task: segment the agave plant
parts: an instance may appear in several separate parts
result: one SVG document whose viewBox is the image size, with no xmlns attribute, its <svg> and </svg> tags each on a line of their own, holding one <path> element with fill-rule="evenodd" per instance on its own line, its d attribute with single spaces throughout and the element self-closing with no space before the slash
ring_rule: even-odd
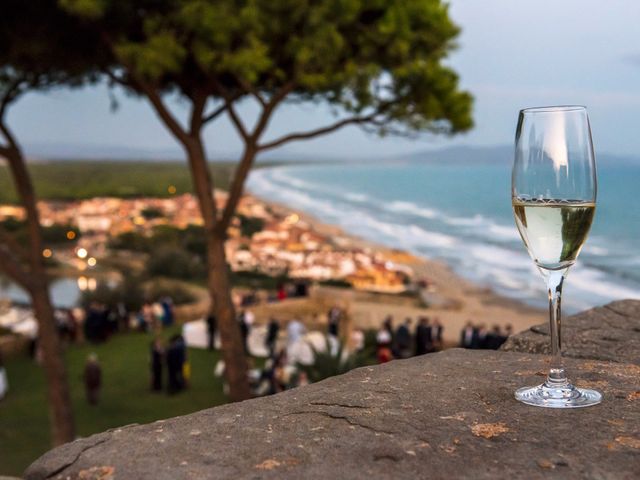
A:
<svg viewBox="0 0 640 480">
<path fill-rule="evenodd" d="M 325 347 L 324 351 L 317 350 L 314 345 L 309 344 L 314 356 L 314 361 L 310 364 L 303 364 L 299 362 L 296 365 L 299 372 L 303 372 L 307 375 L 309 382 L 314 383 L 330 377 L 342 374 L 356 368 L 370 364 L 370 356 L 365 352 L 360 352 L 353 354 L 348 354 L 344 349 L 344 344 L 338 341 L 336 349 L 331 343 L 328 337 L 325 337 Z"/>
</svg>

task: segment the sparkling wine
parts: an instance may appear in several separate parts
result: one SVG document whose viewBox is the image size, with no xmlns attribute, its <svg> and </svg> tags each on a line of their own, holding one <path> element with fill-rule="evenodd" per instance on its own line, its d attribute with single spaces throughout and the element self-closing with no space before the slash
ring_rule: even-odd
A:
<svg viewBox="0 0 640 480">
<path fill-rule="evenodd" d="M 553 199 L 522 199 L 514 198 L 512 203 L 518 230 L 531 256 L 539 267 L 550 270 L 557 270 L 566 268 L 572 265 L 575 261 L 589 232 L 595 212 L 595 203 Z"/>
</svg>

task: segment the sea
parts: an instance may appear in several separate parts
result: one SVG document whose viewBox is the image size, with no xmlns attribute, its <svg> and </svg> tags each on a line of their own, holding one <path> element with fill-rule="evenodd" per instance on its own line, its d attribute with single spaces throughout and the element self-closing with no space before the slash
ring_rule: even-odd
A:
<svg viewBox="0 0 640 480">
<path fill-rule="evenodd" d="M 420 161 L 419 155 L 410 159 L 359 162 L 303 163 L 256 169 L 252 172 L 247 187 L 252 194 L 309 213 L 324 222 L 334 224 L 351 234 L 390 247 L 403 249 L 425 258 L 443 260 L 460 276 L 491 288 L 496 292 L 534 306 L 545 307 L 547 303 L 544 281 L 525 249 L 514 222 L 510 198 L 511 164 L 504 161 L 488 162 L 481 158 L 475 163 L 468 158 L 457 160 L 450 155 L 439 161 Z M 624 298 L 640 298 L 640 206 L 635 204 L 640 177 L 640 158 L 637 162 L 609 160 L 598 165 L 598 193 L 596 214 L 590 235 L 576 264 L 571 268 L 564 287 L 562 309 L 570 313 Z"/>
</svg>

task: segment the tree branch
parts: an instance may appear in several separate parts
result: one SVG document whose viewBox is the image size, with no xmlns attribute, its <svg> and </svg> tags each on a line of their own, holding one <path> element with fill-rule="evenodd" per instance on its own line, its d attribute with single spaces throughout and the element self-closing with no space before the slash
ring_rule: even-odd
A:
<svg viewBox="0 0 640 480">
<path fill-rule="evenodd" d="M 284 136 L 270 142 L 264 144 L 258 145 L 258 151 L 263 151 L 275 148 L 289 142 L 308 139 L 333 132 L 345 126 L 355 124 L 360 124 L 374 121 L 378 113 L 378 112 L 365 116 L 356 116 L 347 118 L 339 121 L 331 125 L 324 127 L 304 132 L 298 132 Z"/>
<path fill-rule="evenodd" d="M 3 120 L 8 106 L 10 104 L 18 97 L 21 92 L 20 89 L 21 84 L 25 81 L 25 77 L 21 77 L 16 79 L 11 83 L 10 83 L 0 101 L 0 120 Z"/>
<path fill-rule="evenodd" d="M 229 189 L 229 193 L 222 216 L 217 226 L 219 233 L 225 234 L 236 209 L 243 192 L 244 185 L 258 151 L 256 145 L 258 141 L 268 124 L 271 116 L 275 109 L 281 102 L 293 89 L 295 84 L 293 82 L 289 82 L 273 95 L 269 101 L 265 103 L 261 114 L 251 135 L 245 137 L 245 148 L 243 156 L 235 173 L 233 180 Z"/>
<path fill-rule="evenodd" d="M 124 60 L 116 55 L 113 41 L 108 34 L 102 32 L 103 41 L 108 45 L 113 55 L 125 66 L 128 73 L 128 79 L 123 79 L 107 68 L 106 74 L 114 81 L 125 86 L 130 85 L 139 90 L 147 96 L 157 114 L 177 139 L 184 145 L 189 144 L 189 137 L 185 129 L 184 129 L 166 106 L 157 91 L 143 79 L 135 74 L 135 69 Z"/>
<path fill-rule="evenodd" d="M 115 74 L 112 70 L 108 69 L 107 69 L 103 71 L 105 72 L 105 73 L 113 83 L 115 83 L 125 87 L 129 86 L 128 85 L 127 81 L 122 77 Z"/>
<path fill-rule="evenodd" d="M 5 124 L 2 117 L 0 115 L 0 132 L 4 136 L 7 143 L 7 146 L 2 146 L 2 150 L 0 152 L 8 161 L 9 157 L 17 151 L 18 147 L 17 141 L 10 130 Z"/>
<path fill-rule="evenodd" d="M 247 142 L 251 139 L 241 119 L 237 114 L 233 105 L 232 101 L 228 101 L 225 97 L 226 110 L 234 125 L 238 131 L 243 140 Z"/>
<path fill-rule="evenodd" d="M 208 114 L 203 117 L 202 121 L 203 125 L 215 119 L 227 110 L 227 106 L 225 102 L 224 104 L 214 110 Z M 244 93 L 237 93 L 230 97 L 230 102 L 234 102 L 244 96 Z"/>
<path fill-rule="evenodd" d="M 239 134 L 246 143 L 251 139 L 242 121 L 235 110 L 233 102 L 239 98 L 238 94 L 232 96 L 225 87 L 218 81 L 214 79 L 214 84 L 224 101 L 225 110 L 228 114 Z"/>
<path fill-rule="evenodd" d="M 222 105 L 202 118 L 202 123 L 203 125 L 213 120 L 226 111 L 227 106 L 226 105 Z"/>
<path fill-rule="evenodd" d="M 238 76 L 234 75 L 235 78 L 238 83 L 243 89 L 254 97 L 262 107 L 267 107 L 267 102 L 264 98 L 255 87 L 245 80 Z"/>
<path fill-rule="evenodd" d="M 192 108 L 190 122 L 189 132 L 192 136 L 195 135 L 199 135 L 202 128 L 203 122 L 203 114 L 207 99 L 207 95 L 199 93 L 195 95 L 192 101 Z"/>
<path fill-rule="evenodd" d="M 14 85 L 9 87 L 0 101 L 0 132 L 4 136 L 6 143 L 0 152 L 8 161 L 9 157 L 16 153 L 18 146 L 17 141 L 7 125 L 5 123 L 4 118 L 8 105 L 17 97 L 19 85 L 20 82 L 16 81 Z"/>
<path fill-rule="evenodd" d="M 293 82 L 289 82 L 282 87 L 265 105 L 262 113 L 251 136 L 254 143 L 257 143 L 260 137 L 266 128 L 270 120 L 272 114 L 276 108 L 282 101 L 293 89 L 295 85 Z"/>
<path fill-rule="evenodd" d="M 135 83 L 147 97 L 158 115 L 169 129 L 179 141 L 185 145 L 189 142 L 189 138 L 184 128 L 180 124 L 163 102 L 160 96 L 154 88 L 143 81 L 136 78 Z"/>
<path fill-rule="evenodd" d="M 242 195 L 244 184 L 255 158 L 257 151 L 254 143 L 246 143 L 242 158 L 237 168 L 231 185 L 229 191 L 227 199 L 221 219 L 217 223 L 216 228 L 219 234 L 223 236 L 225 235 L 231 220 L 234 214 L 240 199 Z"/>
<path fill-rule="evenodd" d="M 11 153 L 11 149 L 9 147 L 2 145 L 0 145 L 0 157 L 4 157 L 4 158 L 8 159 L 8 157 Z"/>
<path fill-rule="evenodd" d="M 31 177 L 27 168 L 25 159 L 17 143 L 15 142 L 6 158 L 8 162 L 17 194 L 25 210 L 28 235 L 29 235 L 29 242 L 28 246 L 29 250 L 28 258 L 30 266 L 30 272 L 31 276 L 36 276 L 44 273 L 44 267 L 42 257 L 43 244 L 42 235 L 35 193 Z M 0 127 L 8 129 L 0 120 Z M 34 282 L 39 281 L 39 278 L 33 278 Z"/>
</svg>

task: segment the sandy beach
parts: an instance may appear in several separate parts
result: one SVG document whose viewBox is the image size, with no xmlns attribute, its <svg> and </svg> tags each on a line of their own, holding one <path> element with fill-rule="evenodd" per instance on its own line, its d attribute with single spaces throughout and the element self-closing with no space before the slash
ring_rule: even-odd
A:
<svg viewBox="0 0 640 480">
<path fill-rule="evenodd" d="M 437 318 L 444 326 L 443 338 L 446 345 L 454 347 L 458 343 L 461 329 L 467 321 L 479 324 L 484 323 L 488 329 L 495 325 L 505 326 L 511 324 L 515 333 L 546 321 L 546 311 L 497 294 L 487 286 L 475 284 L 457 275 L 445 264 L 439 261 L 422 258 L 400 250 L 396 250 L 350 235 L 338 227 L 324 223 L 306 213 L 275 202 L 259 199 L 276 212 L 283 215 L 296 213 L 315 230 L 331 238 L 342 245 L 369 249 L 381 253 L 389 260 L 409 267 L 414 273 L 414 278 L 428 281 L 430 287 L 421 301 L 401 295 L 373 293 L 351 289 L 320 287 L 312 289 L 309 299 L 262 305 L 255 308 L 256 320 L 261 323 L 267 321 L 270 316 L 275 316 L 285 321 L 296 316 L 300 318 L 311 327 L 321 327 L 326 321 L 325 315 L 316 312 L 326 312 L 332 305 L 338 305 L 348 311 L 352 328 L 378 329 L 387 315 L 393 315 L 395 326 L 408 317 L 414 321 L 422 315 L 433 319 Z"/>
</svg>

